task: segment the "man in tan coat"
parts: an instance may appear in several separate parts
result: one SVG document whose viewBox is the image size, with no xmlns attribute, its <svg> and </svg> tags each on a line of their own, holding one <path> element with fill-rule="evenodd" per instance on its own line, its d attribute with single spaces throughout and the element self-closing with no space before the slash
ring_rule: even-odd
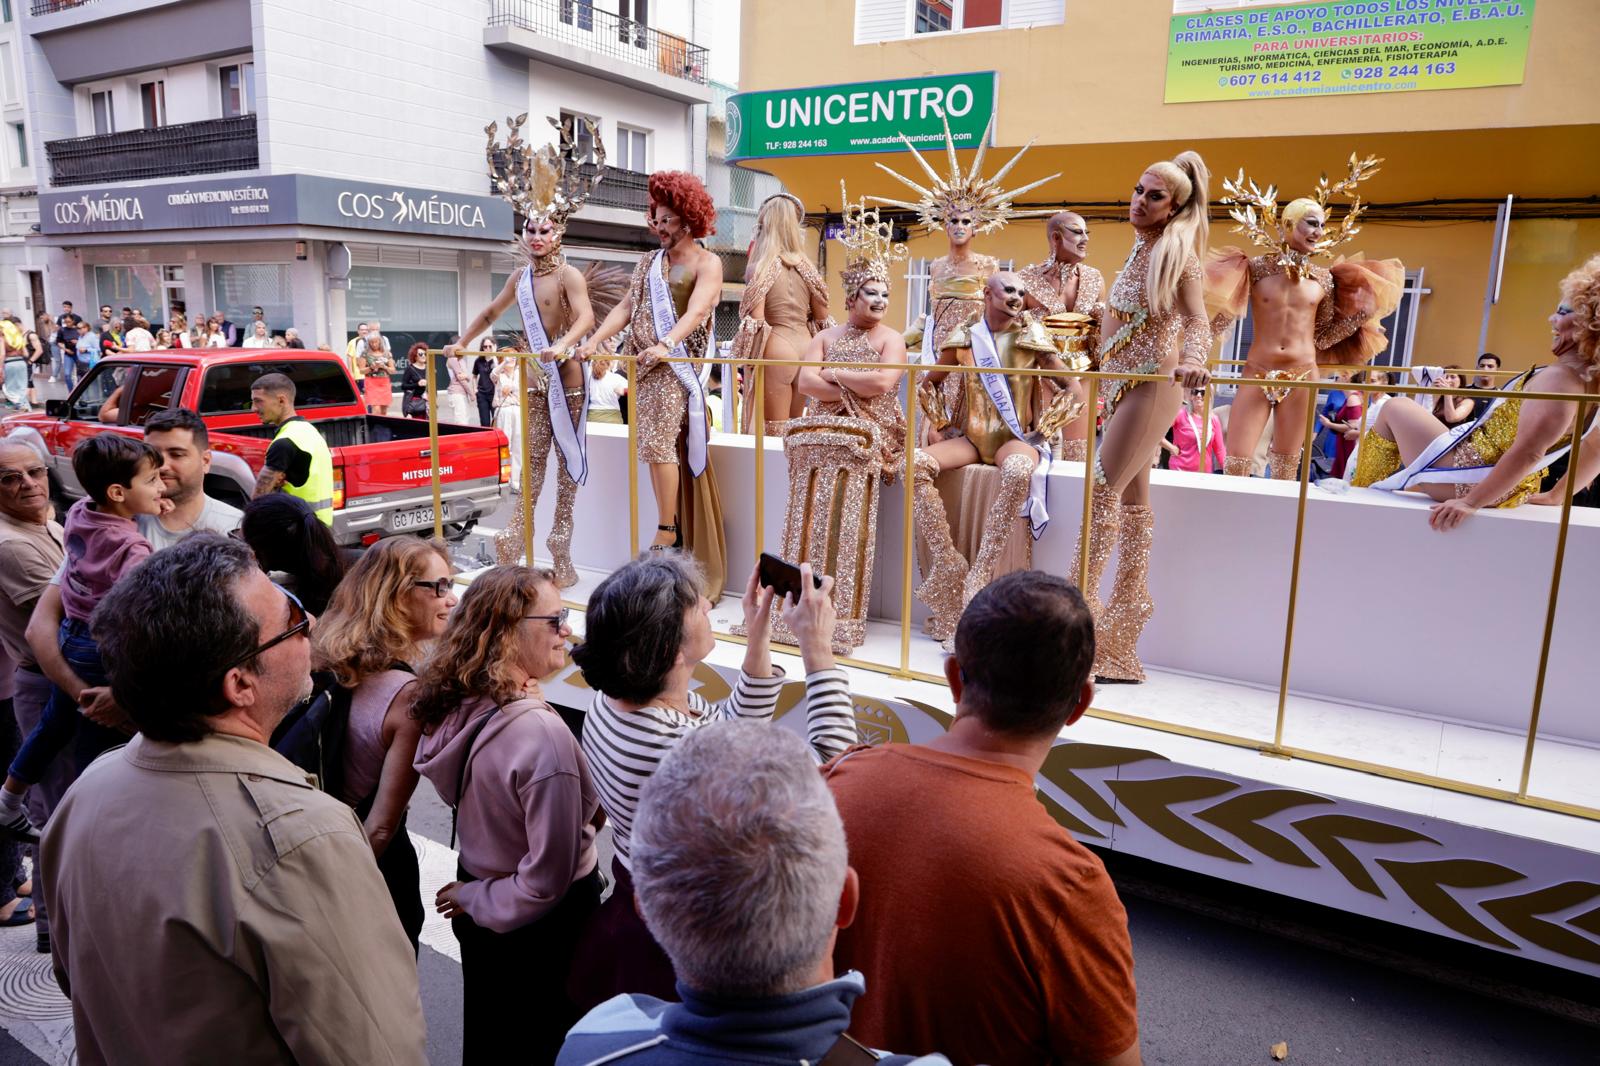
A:
<svg viewBox="0 0 1600 1066">
<path fill-rule="evenodd" d="M 288 593 L 267 579 L 244 543 L 200 532 L 146 560 L 103 600 L 93 625 L 117 701 L 138 725 L 141 734 L 88 767 L 56 810 L 43 839 L 43 888 L 51 913 L 56 978 L 72 1002 L 80 1063 L 218 1062 L 236 1066 L 285 1063 L 423 1064 L 425 1036 L 415 960 L 353 811 L 312 786 L 305 775 L 266 745 L 275 727 L 308 691 L 310 617 Z"/>
</svg>

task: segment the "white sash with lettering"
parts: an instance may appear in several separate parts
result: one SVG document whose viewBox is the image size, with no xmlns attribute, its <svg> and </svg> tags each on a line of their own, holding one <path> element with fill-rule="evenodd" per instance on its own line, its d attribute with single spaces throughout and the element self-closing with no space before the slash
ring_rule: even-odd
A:
<svg viewBox="0 0 1600 1066">
<path fill-rule="evenodd" d="M 1037 434 L 1028 434 L 1022 430 L 1005 374 L 997 373 L 978 373 L 981 383 L 1003 421 L 1016 438 L 1034 447 L 1039 457 L 1030 481 L 1029 493 L 1019 513 L 1028 519 L 1032 536 L 1036 540 L 1041 537 L 1049 521 L 1046 505 L 1047 478 L 1053 456 L 1048 444 Z M 980 316 L 969 329 L 975 366 L 997 372 L 1001 366 L 992 334 L 985 320 Z"/>
<path fill-rule="evenodd" d="M 708 449 L 708 436 L 706 416 L 706 399 L 696 366 L 688 363 L 675 362 L 667 364 L 687 394 L 688 404 L 688 463 L 693 477 L 700 477 L 706 468 Z M 678 324 L 678 317 L 663 273 L 665 251 L 657 251 L 652 259 L 648 276 L 650 299 L 658 343 Z M 669 354 L 679 358 L 706 353 L 689 353 L 681 342 L 672 348 Z"/>
<path fill-rule="evenodd" d="M 537 364 L 547 379 L 547 404 L 553 437 L 569 476 L 578 484 L 586 484 L 587 472 L 586 438 L 590 393 L 590 375 L 585 368 L 582 378 L 584 395 L 578 425 L 574 426 L 566 401 L 558 362 L 541 362 Z M 535 298 L 532 280 L 532 267 L 524 269 L 518 283 L 517 298 L 530 351 L 536 355 L 550 347 L 550 341 L 542 321 Z"/>
<path fill-rule="evenodd" d="M 919 362 L 924 365 L 930 365 L 936 362 L 940 353 L 933 350 L 935 325 L 932 313 L 926 313 L 924 318 L 922 339 Z"/>
</svg>

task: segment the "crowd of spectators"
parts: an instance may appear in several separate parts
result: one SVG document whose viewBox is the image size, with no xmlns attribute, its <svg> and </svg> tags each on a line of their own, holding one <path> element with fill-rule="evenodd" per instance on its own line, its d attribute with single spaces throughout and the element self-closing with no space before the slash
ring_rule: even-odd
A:
<svg viewBox="0 0 1600 1066">
<path fill-rule="evenodd" d="M 958 709 L 949 735 L 929 745 L 860 746 L 847 677 L 834 663 L 830 578 L 779 602 L 752 572 L 741 601 L 749 639 L 737 677 L 720 701 L 703 696 L 704 663 L 716 644 L 698 569 L 680 554 L 649 554 L 620 568 L 592 592 L 578 646 L 551 574 L 509 565 L 479 573 L 461 595 L 443 544 L 407 536 L 381 541 L 348 567 L 304 500 L 272 492 L 238 512 L 204 496 L 205 425 L 187 412 L 168 412 L 141 443 L 108 433 L 83 442 L 74 457 L 89 497 L 56 524 L 43 460 L 29 447 L 0 440 L 0 688 L 26 742 L 0 797 L 14 840 L 36 846 L 34 890 L 16 846 L 0 848 L 0 923 L 34 921 L 73 1009 L 79 1061 L 425 1062 L 416 960 L 425 911 L 406 811 L 423 776 L 453 810 L 458 868 L 432 901 L 460 943 L 463 983 L 462 1061 L 666 1062 L 876 1061 L 854 1041 L 895 1051 L 886 1062 L 1139 1062 L 1127 920 L 1101 864 L 1048 816 L 1031 787 L 1055 736 L 1087 706 L 1094 633 L 1081 598 L 1063 582 L 1033 571 L 1006 576 L 972 602 L 958 631 L 948 679 Z M 788 728 L 773 725 L 785 679 L 766 634 L 779 613 L 798 642 L 806 695 Z M 587 708 L 554 708 L 540 687 L 570 656 L 595 696 Z M 320 731 L 315 777 L 292 742 L 310 724 Z"/>
</svg>

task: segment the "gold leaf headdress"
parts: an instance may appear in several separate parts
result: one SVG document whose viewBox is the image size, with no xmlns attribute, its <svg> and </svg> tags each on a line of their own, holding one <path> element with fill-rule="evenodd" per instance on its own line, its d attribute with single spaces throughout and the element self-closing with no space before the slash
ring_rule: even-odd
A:
<svg viewBox="0 0 1600 1066">
<path fill-rule="evenodd" d="M 865 199 L 852 203 L 848 198 L 845 184 L 841 179 L 842 229 L 838 239 L 845 249 L 845 264 L 840 274 L 844 291 L 849 299 L 868 281 L 890 282 L 890 263 L 906 260 L 909 253 L 905 244 L 893 242 L 893 224 L 881 219 L 877 208 L 867 208 Z"/>
<path fill-rule="evenodd" d="M 962 173 L 947 120 L 943 120 L 949 175 L 941 177 L 903 133 L 900 137 L 930 179 L 931 188 L 925 188 L 881 163 L 875 165 L 919 194 L 919 200 L 911 202 L 875 197 L 866 198 L 882 204 L 917 211 L 921 225 L 937 228 L 952 214 L 968 210 L 974 215 L 975 233 L 986 233 L 1002 228 L 1011 218 L 1044 216 L 1055 213 L 1053 209 L 1017 211 L 1012 208 L 1012 199 L 1061 176 L 1057 173 L 1013 190 L 1002 189 L 1002 181 L 1034 142 L 1030 140 L 991 178 L 980 177 L 980 172 L 993 123 L 992 115 L 979 142 L 970 170 Z"/>
<path fill-rule="evenodd" d="M 587 118 L 576 118 L 570 126 L 551 116 L 546 120 L 558 131 L 558 144 L 546 144 L 535 150 L 523 140 L 521 130 L 529 115 L 524 113 L 514 119 L 507 117 L 507 141 L 502 145 L 497 141 L 498 122 L 491 122 L 485 129 L 488 141 L 485 155 L 494 192 L 508 201 L 527 222 L 550 220 L 563 227 L 570 215 L 582 207 L 604 175 L 606 156 L 597 125 Z M 592 141 L 595 166 L 592 173 L 585 173 L 577 138 L 579 122 Z"/>
<path fill-rule="evenodd" d="M 1224 179 L 1221 203 L 1229 206 L 1229 214 L 1236 224 L 1232 231 L 1249 235 L 1253 243 L 1277 255 L 1280 265 L 1298 271 L 1301 259 L 1287 247 L 1277 203 L 1277 188 L 1271 184 L 1263 191 L 1254 180 L 1247 180 L 1242 168 L 1236 179 Z M 1352 240 L 1360 231 L 1359 220 L 1366 207 L 1354 189 L 1379 171 L 1383 159 L 1370 156 L 1362 159 L 1352 152 L 1346 176 L 1337 182 L 1330 182 L 1326 173 L 1322 173 L 1312 198 L 1324 215 L 1324 235 L 1311 249 L 1310 256 L 1327 255 L 1334 249 Z M 1329 199 L 1337 195 L 1349 197 L 1351 203 L 1336 229 L 1326 229 Z"/>
</svg>

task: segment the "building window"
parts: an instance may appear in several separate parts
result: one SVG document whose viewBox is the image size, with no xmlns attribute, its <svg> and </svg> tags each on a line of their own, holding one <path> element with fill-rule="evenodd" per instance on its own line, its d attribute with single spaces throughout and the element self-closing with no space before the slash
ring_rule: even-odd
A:
<svg viewBox="0 0 1600 1066">
<path fill-rule="evenodd" d="M 114 106 L 112 92 L 107 90 L 90 93 L 94 135 L 104 135 L 115 132 Z"/>
<path fill-rule="evenodd" d="M 0 0 L 0 21 L 8 23 L 13 22 L 13 13 L 11 0 Z"/>
<path fill-rule="evenodd" d="M 157 80 L 140 84 L 140 91 L 143 128 L 150 129 L 166 125 L 166 113 L 164 89 L 164 80 Z"/>
<path fill-rule="evenodd" d="M 913 30 L 915 34 L 946 32 L 955 29 L 967 30 L 1002 26 L 1004 0 L 915 0 Z"/>
<path fill-rule="evenodd" d="M 218 74 L 221 102 L 221 117 L 228 118 L 254 113 L 253 62 L 219 66 Z"/>
<path fill-rule="evenodd" d="M 598 128 L 599 120 L 593 116 L 583 116 L 564 110 L 559 114 L 564 135 L 575 137 L 577 149 L 577 158 L 583 162 L 594 162 L 594 138 L 588 124 L 579 120 L 586 118 Z"/>
<path fill-rule="evenodd" d="M 29 167 L 27 134 L 24 123 L 11 123 L 14 134 L 17 148 L 18 166 L 24 168 Z"/>
<path fill-rule="evenodd" d="M 458 277 L 456 271 L 357 265 L 350 270 L 350 288 L 346 301 L 346 328 L 349 335 L 354 335 L 360 322 L 378 320 L 397 357 L 402 358 L 412 342 L 423 341 L 435 348 L 447 343 L 460 328 Z"/>
<path fill-rule="evenodd" d="M 594 9 L 592 0 L 561 0 L 560 17 L 563 23 L 574 26 L 578 29 L 586 31 L 593 31 Z"/>
<path fill-rule="evenodd" d="M 620 169 L 643 173 L 649 172 L 648 157 L 648 132 L 619 125 L 616 150 L 616 165 Z"/>
<path fill-rule="evenodd" d="M 643 48 L 647 47 L 648 9 L 648 0 L 618 0 L 618 27 L 619 39 L 625 43 L 633 43 L 636 47 Z"/>
<path fill-rule="evenodd" d="M 251 324 L 253 307 L 261 306 L 270 331 L 281 331 L 295 322 L 290 276 L 290 268 L 287 264 L 257 263 L 230 265 L 216 264 L 212 265 L 212 310 L 223 314 L 227 320 L 245 330 Z"/>
</svg>

